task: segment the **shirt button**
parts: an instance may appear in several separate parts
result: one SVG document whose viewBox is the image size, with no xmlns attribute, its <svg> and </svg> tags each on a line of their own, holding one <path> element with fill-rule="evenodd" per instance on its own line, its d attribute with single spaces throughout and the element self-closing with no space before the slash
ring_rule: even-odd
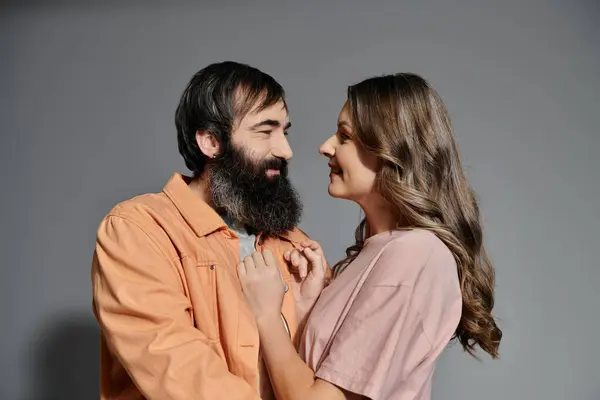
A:
<svg viewBox="0 0 600 400">
<path fill-rule="evenodd" d="M 213 265 L 211 265 L 210 268 L 210 270 L 214 270 L 215 266 Z"/>
</svg>

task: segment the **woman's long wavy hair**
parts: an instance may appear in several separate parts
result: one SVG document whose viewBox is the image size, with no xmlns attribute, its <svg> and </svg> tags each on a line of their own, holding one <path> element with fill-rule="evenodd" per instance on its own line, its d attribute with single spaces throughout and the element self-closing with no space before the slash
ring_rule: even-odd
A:
<svg viewBox="0 0 600 400">
<path fill-rule="evenodd" d="M 498 350 L 502 335 L 491 313 L 494 303 L 494 270 L 484 248 L 479 208 L 473 191 L 467 181 L 452 131 L 450 119 L 441 98 L 432 86 L 420 76 L 408 72 L 367 79 L 348 88 L 348 100 L 354 131 L 353 137 L 359 147 L 377 156 L 381 164 L 376 180 L 376 188 L 382 196 L 395 210 L 401 223 L 397 229 L 427 229 L 439 237 L 452 252 L 456 260 L 463 303 L 462 316 L 454 336 L 468 353 L 475 356 L 475 346 L 479 346 L 494 358 L 498 358 Z M 369 232 L 368 222 L 364 218 L 355 232 L 355 244 L 346 249 L 346 257 L 334 266 L 335 275 L 339 274 L 359 253 Z"/>
</svg>

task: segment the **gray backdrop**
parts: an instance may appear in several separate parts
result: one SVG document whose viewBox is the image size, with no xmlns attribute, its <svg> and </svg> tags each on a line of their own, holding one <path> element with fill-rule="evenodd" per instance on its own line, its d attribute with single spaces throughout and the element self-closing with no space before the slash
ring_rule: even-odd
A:
<svg viewBox="0 0 600 400">
<path fill-rule="evenodd" d="M 539 399 L 549 400 L 600 399 L 598 334 L 600 329 L 599 269 L 596 254 L 600 244 L 599 179 L 599 144 L 600 37 L 598 1 L 382 2 L 359 6 L 340 1 L 253 2 L 243 6 L 230 1 L 162 5 L 156 2 L 76 2 L 2 3 L 0 22 L 0 110 L 2 191 L 0 213 L 0 253 L 2 257 L 0 353 L 0 399 L 90 399 L 98 397 L 98 332 L 91 313 L 89 269 L 99 219 L 117 202 L 141 193 L 160 190 L 173 171 L 186 171 L 177 152 L 173 116 L 180 93 L 193 73 L 208 63 L 229 59 L 250 63 L 274 75 L 287 89 L 293 124 L 290 140 L 295 152 L 292 177 L 304 197 L 306 212 L 302 227 L 323 244 L 331 261 L 337 260 L 351 240 L 360 215 L 355 205 L 327 197 L 327 163 L 316 149 L 335 129 L 337 114 L 345 99 L 345 86 L 375 74 L 403 71 L 418 72 L 435 84 L 449 108 L 471 180 L 481 199 L 488 247 L 497 269 L 497 314 L 505 334 L 499 361 L 471 359 L 454 344 L 442 359 L 435 375 L 434 399 L 462 400 Z"/>
</svg>

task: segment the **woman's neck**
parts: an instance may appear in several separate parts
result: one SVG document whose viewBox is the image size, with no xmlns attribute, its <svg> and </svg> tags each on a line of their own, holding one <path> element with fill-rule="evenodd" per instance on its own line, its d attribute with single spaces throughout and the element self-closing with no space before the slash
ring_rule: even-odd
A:
<svg viewBox="0 0 600 400">
<path fill-rule="evenodd" d="M 359 203 L 365 215 L 368 226 L 369 227 L 368 232 L 369 236 L 371 236 L 397 228 L 398 224 L 398 218 L 388 203 L 380 197 L 368 199 L 367 201 Z"/>
</svg>

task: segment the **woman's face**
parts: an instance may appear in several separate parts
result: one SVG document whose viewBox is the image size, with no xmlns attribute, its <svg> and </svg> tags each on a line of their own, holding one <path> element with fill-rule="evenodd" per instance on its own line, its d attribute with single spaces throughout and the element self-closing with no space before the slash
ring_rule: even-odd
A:
<svg viewBox="0 0 600 400">
<path fill-rule="evenodd" d="M 330 159 L 329 165 L 330 169 L 330 180 L 328 191 L 332 197 L 352 200 L 360 204 L 364 202 L 374 191 L 374 187 L 378 165 L 378 160 L 374 155 L 367 152 L 355 142 L 355 132 L 351 122 L 349 105 L 347 101 L 339 114 L 336 133 L 320 146 L 320 153 Z"/>
</svg>

